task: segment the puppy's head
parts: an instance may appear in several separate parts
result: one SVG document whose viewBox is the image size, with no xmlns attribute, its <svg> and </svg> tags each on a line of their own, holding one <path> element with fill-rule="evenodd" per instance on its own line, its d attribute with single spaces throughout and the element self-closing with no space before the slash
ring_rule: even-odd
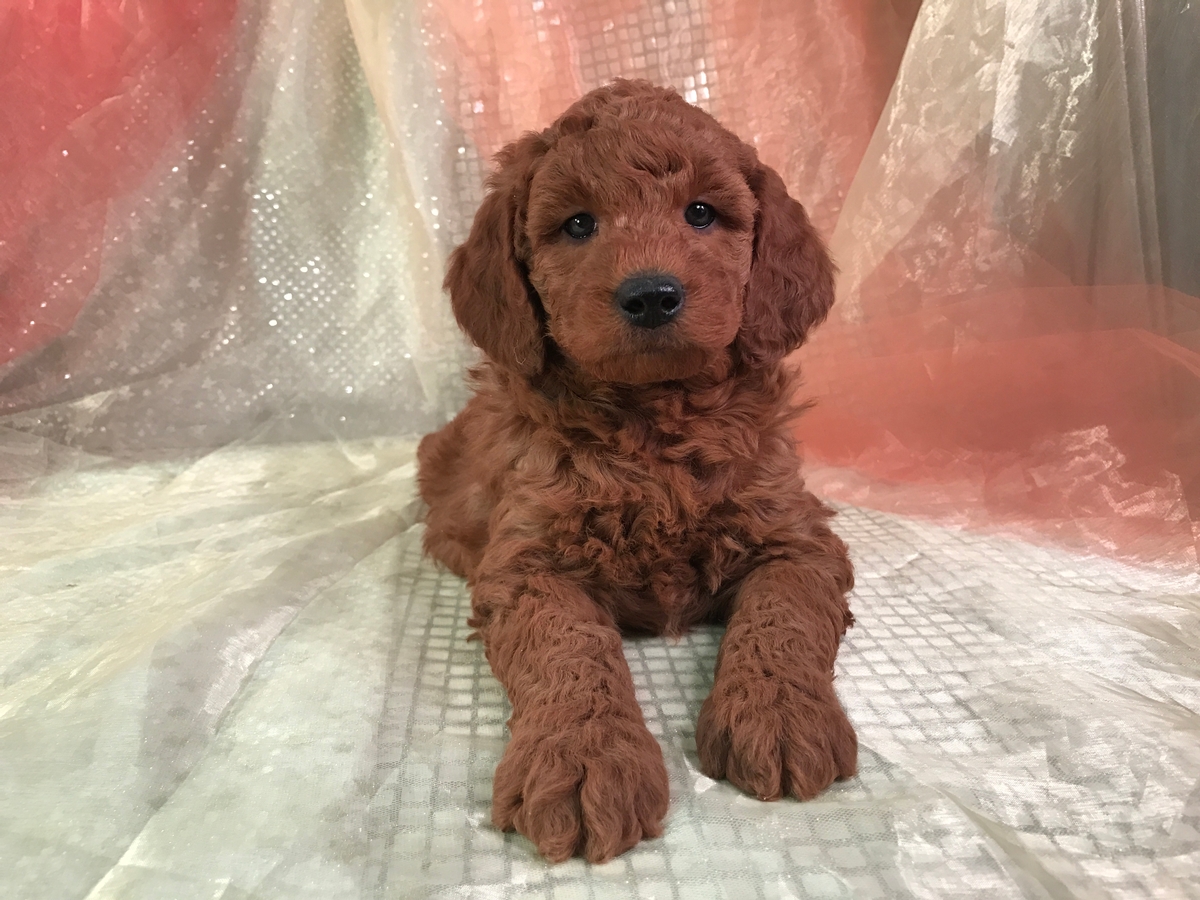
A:
<svg viewBox="0 0 1200 900">
<path fill-rule="evenodd" d="M 789 197 L 780 176 L 759 162 L 753 149 L 675 93 L 644 82 L 619 82 L 586 95 L 545 132 L 529 134 L 504 149 L 467 241 L 452 254 L 446 281 L 457 320 L 473 341 L 499 365 L 531 376 L 547 366 L 548 341 L 594 379 L 631 384 L 677 380 L 736 362 L 758 366 L 779 360 L 802 343 L 807 332 L 824 318 L 833 300 L 833 265 L 800 204 Z"/>
</svg>

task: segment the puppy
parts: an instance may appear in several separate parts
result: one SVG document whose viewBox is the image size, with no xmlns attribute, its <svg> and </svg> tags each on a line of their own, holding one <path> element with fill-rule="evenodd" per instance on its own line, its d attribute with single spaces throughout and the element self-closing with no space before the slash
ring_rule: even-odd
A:
<svg viewBox="0 0 1200 900">
<path fill-rule="evenodd" d="M 600 863 L 661 832 L 668 805 L 668 779 L 660 746 L 646 728 L 622 649 L 622 631 L 677 635 L 698 622 L 727 622 L 712 689 L 699 714 L 695 738 L 700 768 L 761 799 L 809 798 L 856 771 L 857 741 L 833 688 L 834 655 L 852 618 L 846 598 L 854 580 L 845 545 L 827 526 L 832 512 L 803 488 L 792 431 L 794 380 L 781 362 L 826 315 L 834 297 L 834 267 L 804 211 L 753 149 L 673 92 L 644 82 L 619 81 L 585 96 L 542 133 L 530 133 L 504 149 L 468 238 L 450 258 L 446 282 L 457 321 L 488 358 L 473 374 L 475 393 L 461 414 L 419 445 L 419 487 L 428 507 L 425 550 L 472 585 L 472 625 L 512 705 L 511 738 L 495 774 L 491 817 L 498 828 L 523 832 L 552 862 L 579 855 Z"/>
</svg>

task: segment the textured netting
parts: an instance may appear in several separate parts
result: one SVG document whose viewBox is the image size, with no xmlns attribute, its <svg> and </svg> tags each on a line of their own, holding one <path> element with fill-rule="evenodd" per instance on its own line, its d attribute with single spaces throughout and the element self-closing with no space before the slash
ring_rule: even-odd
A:
<svg viewBox="0 0 1200 900">
<path fill-rule="evenodd" d="M 401 898 L 1200 897 L 1200 178 L 1200 6 L 1181 0 L 813 0 L 221 0 L 163 5 L 137 0 L 19 0 L 0 9 L 0 896 L 18 898 Z M 526 840 L 490 827 L 491 775 L 504 745 L 507 704 L 468 628 L 466 587 L 421 559 L 413 442 L 464 402 L 463 368 L 473 359 L 439 287 L 446 255 L 470 224 L 492 153 L 524 130 L 543 127 L 579 94 L 620 75 L 669 83 L 753 143 L 812 212 L 842 270 L 835 313 L 797 357 L 816 405 L 800 424 L 811 486 L 836 502 L 858 574 L 852 604 L 858 619 L 839 658 L 838 691 L 861 739 L 861 774 L 809 803 L 760 803 L 698 773 L 693 724 L 710 682 L 719 632 L 625 643 L 641 704 L 667 758 L 673 799 L 665 835 L 602 867 L 544 864 Z"/>
</svg>

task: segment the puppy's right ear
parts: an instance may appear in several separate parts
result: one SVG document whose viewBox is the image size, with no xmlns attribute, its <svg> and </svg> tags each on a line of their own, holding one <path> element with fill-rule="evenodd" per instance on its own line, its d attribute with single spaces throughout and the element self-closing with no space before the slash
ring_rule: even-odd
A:
<svg viewBox="0 0 1200 900">
<path fill-rule="evenodd" d="M 451 254 L 444 286 L 449 293 L 456 320 L 472 341 L 499 365 L 526 375 L 536 374 L 544 364 L 542 311 L 540 301 L 527 278 L 528 243 L 524 232 L 524 217 L 531 178 L 547 148 L 541 134 L 528 134 L 501 150 L 496 159 L 498 169 L 489 181 L 489 191 L 476 214 L 468 239 Z"/>
</svg>

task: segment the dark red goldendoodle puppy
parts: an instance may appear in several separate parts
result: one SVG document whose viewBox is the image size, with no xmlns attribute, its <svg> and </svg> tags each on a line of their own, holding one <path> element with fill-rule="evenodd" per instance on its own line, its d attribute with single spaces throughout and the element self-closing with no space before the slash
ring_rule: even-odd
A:
<svg viewBox="0 0 1200 900">
<path fill-rule="evenodd" d="M 497 827 L 522 831 L 552 861 L 578 854 L 601 862 L 660 832 L 668 804 L 668 780 L 660 747 L 645 726 L 621 646 L 621 630 L 677 634 L 698 622 L 727 622 L 711 693 L 700 712 L 695 741 L 702 770 L 765 800 L 811 797 L 856 769 L 857 739 L 833 689 L 833 665 L 840 640 L 852 620 L 845 595 L 854 581 L 845 546 L 827 525 L 831 512 L 803 488 L 791 427 L 795 383 L 781 362 L 825 316 L 833 299 L 833 265 L 802 208 L 750 147 L 670 90 L 626 80 L 588 94 L 542 133 L 528 134 L 505 149 L 468 239 L 452 256 L 446 281 L 458 322 L 489 359 L 474 372 L 476 391 L 464 411 L 419 447 L 420 487 L 429 507 L 425 545 L 428 553 L 471 582 L 474 619 L 492 669 L 512 700 L 511 739 L 495 774 L 492 815 Z"/>
</svg>

